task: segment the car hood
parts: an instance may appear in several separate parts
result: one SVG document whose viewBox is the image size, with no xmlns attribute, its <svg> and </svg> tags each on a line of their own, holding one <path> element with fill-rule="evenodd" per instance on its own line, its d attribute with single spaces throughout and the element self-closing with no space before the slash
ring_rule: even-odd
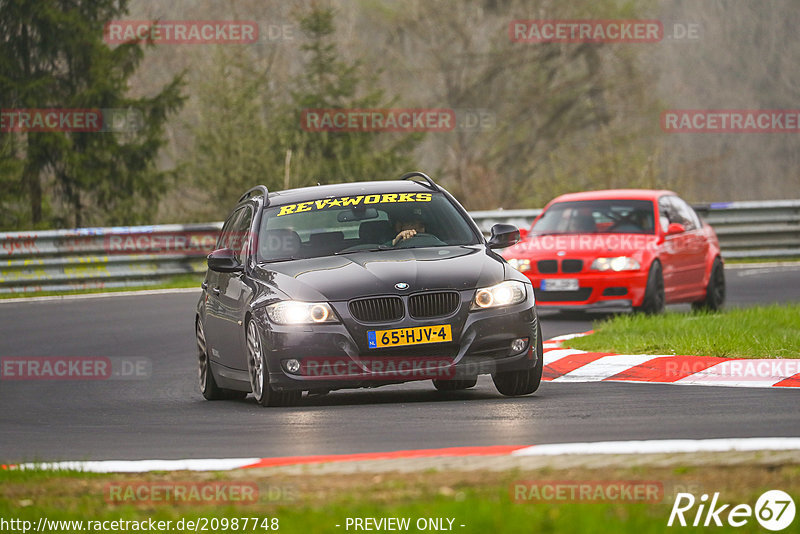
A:
<svg viewBox="0 0 800 534">
<path fill-rule="evenodd" d="M 503 257 L 508 258 L 529 258 L 552 257 L 561 252 L 574 256 L 609 255 L 634 255 L 645 250 L 655 251 L 658 246 L 658 236 L 646 234 L 596 234 L 550 234 L 538 236 L 530 236 L 523 241 L 503 251 Z"/>
<path fill-rule="evenodd" d="M 483 246 L 453 246 L 447 247 L 414 248 L 371 252 L 359 252 L 343 255 L 273 263 L 260 264 L 255 273 L 263 282 L 285 294 L 288 298 L 306 301 L 341 301 L 364 296 L 387 294 L 409 294 L 420 291 L 438 289 L 468 289 L 495 284 L 504 279 L 506 266 L 499 260 L 490 256 Z M 399 290 L 394 286 L 399 283 L 409 284 L 408 289 Z"/>
</svg>

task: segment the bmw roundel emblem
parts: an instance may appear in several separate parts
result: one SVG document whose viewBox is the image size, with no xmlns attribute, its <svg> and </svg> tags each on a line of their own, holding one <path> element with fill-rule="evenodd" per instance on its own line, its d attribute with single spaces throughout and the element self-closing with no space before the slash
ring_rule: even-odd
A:
<svg viewBox="0 0 800 534">
<path fill-rule="evenodd" d="M 409 288 L 409 284 L 404 282 L 400 282 L 395 284 L 395 288 L 399 290 L 405 290 Z"/>
</svg>

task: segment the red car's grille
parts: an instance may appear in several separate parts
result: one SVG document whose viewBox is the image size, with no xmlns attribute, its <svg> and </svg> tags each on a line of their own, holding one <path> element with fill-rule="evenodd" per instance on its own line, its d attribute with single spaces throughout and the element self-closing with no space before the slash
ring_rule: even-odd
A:
<svg viewBox="0 0 800 534">
<path fill-rule="evenodd" d="M 584 263 L 583 260 L 577 259 L 565 259 L 561 261 L 561 273 L 577 273 L 582 271 Z M 537 263 L 537 269 L 540 274 L 554 274 L 558 273 L 558 260 L 539 260 Z"/>
<path fill-rule="evenodd" d="M 544 274 L 553 274 L 557 272 L 558 268 L 556 260 L 541 260 L 537 262 L 537 268 L 539 273 Z"/>
<path fill-rule="evenodd" d="M 576 273 L 580 272 L 583 268 L 583 261 L 578 259 L 566 259 L 562 260 L 561 267 L 563 273 Z"/>
</svg>

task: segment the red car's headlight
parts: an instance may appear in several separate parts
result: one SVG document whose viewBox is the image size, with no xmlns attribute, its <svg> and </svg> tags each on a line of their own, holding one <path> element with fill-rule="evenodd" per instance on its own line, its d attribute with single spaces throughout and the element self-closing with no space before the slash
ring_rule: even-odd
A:
<svg viewBox="0 0 800 534">
<path fill-rule="evenodd" d="M 639 262 L 632 258 L 625 256 L 618 256 L 609 258 L 603 257 L 595 259 L 592 263 L 590 269 L 603 272 L 609 270 L 614 272 L 640 270 L 640 266 Z"/>
<path fill-rule="evenodd" d="M 507 260 L 510 265 L 518 271 L 523 272 L 530 270 L 530 259 L 520 259 L 512 258 Z"/>
</svg>

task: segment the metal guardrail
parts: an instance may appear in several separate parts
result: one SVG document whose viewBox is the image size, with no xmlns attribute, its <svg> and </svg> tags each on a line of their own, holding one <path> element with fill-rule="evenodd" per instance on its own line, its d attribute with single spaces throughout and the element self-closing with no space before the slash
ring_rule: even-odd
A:
<svg viewBox="0 0 800 534">
<path fill-rule="evenodd" d="M 205 272 L 205 257 L 214 245 L 222 223 L 121 227 L 0 233 L 0 293 L 27 293 L 43 291 L 64 291 L 85 289 L 131 287 L 153 284 L 165 276 Z"/>
<path fill-rule="evenodd" d="M 151 284 L 166 276 L 205 272 L 205 255 L 213 248 L 221 223 L 122 227 L 0 233 L 0 293 L 24 293 L 99 288 L 133 287 Z M 713 226 L 718 234 L 724 258 L 773 258 L 800 257 L 800 200 L 715 203 L 694 207 Z M 504 222 L 528 228 L 541 209 L 472 211 L 471 216 L 486 234 L 494 223 Z"/>
</svg>

